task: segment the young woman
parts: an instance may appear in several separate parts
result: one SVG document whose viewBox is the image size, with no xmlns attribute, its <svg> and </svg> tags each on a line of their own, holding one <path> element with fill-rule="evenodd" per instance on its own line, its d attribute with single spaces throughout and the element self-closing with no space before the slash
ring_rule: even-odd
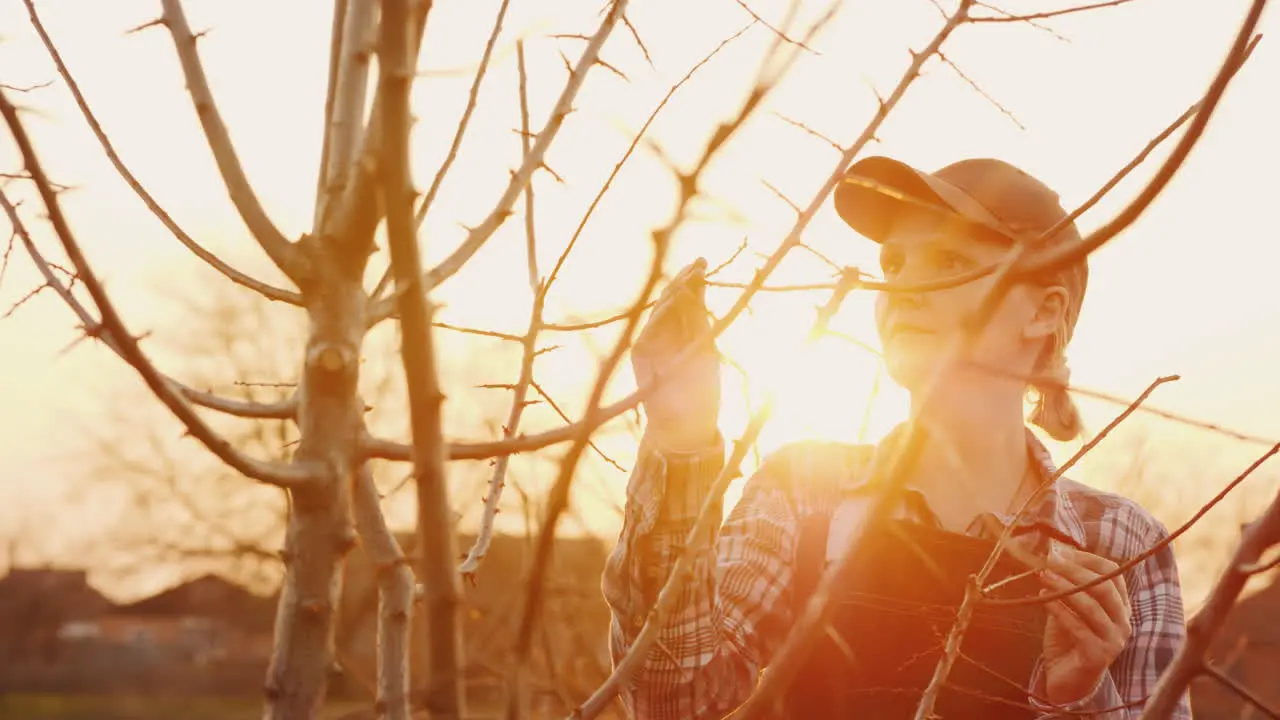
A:
<svg viewBox="0 0 1280 720">
<path fill-rule="evenodd" d="M 912 394 L 911 420 L 928 439 L 908 468 L 889 521 L 868 525 L 868 500 L 878 478 L 869 472 L 876 455 L 901 442 L 902 426 L 875 447 L 814 442 L 792 444 L 771 455 L 751 478 L 709 550 L 703 552 L 643 665 L 621 694 L 638 720 L 720 719 L 748 697 L 811 593 L 824 566 L 852 546 L 860 568 L 852 585 L 835 589 L 836 612 L 825 636 L 778 706 L 786 717 L 909 718 L 930 678 L 965 583 L 1009 523 L 1018 546 L 1043 559 L 1044 570 L 1029 574 L 1010 559 L 996 570 L 1014 597 L 1058 591 L 1096 578 L 1168 537 L 1162 524 L 1132 501 L 1060 477 L 1044 493 L 1035 492 L 1055 469 L 1047 451 L 1023 422 L 1024 397 L 1033 392 L 1037 403 L 1030 421 L 1054 439 L 1071 440 L 1081 432 L 1077 411 L 1062 385 L 1029 386 L 1021 377 L 1068 379 L 1065 351 L 1077 321 L 1087 281 L 1084 261 L 1048 277 L 1020 282 L 1010 291 L 966 356 L 948 364 L 945 349 L 983 298 L 992 278 L 929 294 L 881 293 L 876 318 L 889 374 Z M 1134 717 L 1186 634 L 1174 555 L 1167 548 L 1114 579 L 1049 603 L 980 608 L 935 710 L 943 718 Z M 839 215 L 859 234 L 880 244 L 883 275 L 887 282 L 912 283 L 955 275 L 999 260 L 1013 238 L 1037 238 L 1066 216 L 1054 192 L 1019 169 L 996 159 L 963 160 L 930 174 L 885 157 L 856 162 L 840 185 L 833 198 Z M 646 402 L 647 428 L 629 484 L 624 526 L 602 578 L 612 615 L 611 652 L 620 660 L 641 628 L 724 461 L 724 442 L 718 430 L 719 364 L 714 347 L 672 377 Z M 633 369 L 642 388 L 706 326 L 701 260 L 682 271 L 665 290 L 633 350 Z M 1073 223 L 1044 243 L 1079 240 Z M 1191 718 L 1185 696 L 1175 717 Z"/>
</svg>

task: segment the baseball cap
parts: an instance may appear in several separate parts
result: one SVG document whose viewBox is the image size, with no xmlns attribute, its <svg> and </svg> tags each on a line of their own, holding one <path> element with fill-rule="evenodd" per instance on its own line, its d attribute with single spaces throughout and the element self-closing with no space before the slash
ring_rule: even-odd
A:
<svg viewBox="0 0 1280 720">
<path fill-rule="evenodd" d="M 992 158 L 976 158 L 960 160 L 931 173 L 914 168 L 900 161 L 882 156 L 871 156 L 852 165 L 834 191 L 833 202 L 838 215 L 859 234 L 877 243 L 883 242 L 897 217 L 903 213 L 920 212 L 922 206 L 948 210 L 966 220 L 1011 242 L 1021 238 L 1035 251 L 1082 240 L 1074 221 L 1067 223 L 1051 237 L 1040 237 L 1070 215 L 1062 208 L 1058 194 L 1039 180 L 1008 162 Z M 1053 279 L 1063 285 L 1071 295 L 1068 328 L 1074 327 L 1088 279 L 1087 260 L 1083 259 L 1057 272 Z"/>
</svg>

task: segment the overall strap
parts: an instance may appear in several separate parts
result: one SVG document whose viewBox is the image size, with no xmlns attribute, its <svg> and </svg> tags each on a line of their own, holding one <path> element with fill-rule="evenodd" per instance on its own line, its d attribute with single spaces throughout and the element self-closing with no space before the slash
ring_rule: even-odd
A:
<svg viewBox="0 0 1280 720">
<path fill-rule="evenodd" d="M 826 565 L 826 549 L 831 517 L 830 513 L 816 512 L 800 518 L 795 556 L 792 601 L 793 619 L 797 619 L 803 612 L 806 604 L 817 588 Z"/>
</svg>

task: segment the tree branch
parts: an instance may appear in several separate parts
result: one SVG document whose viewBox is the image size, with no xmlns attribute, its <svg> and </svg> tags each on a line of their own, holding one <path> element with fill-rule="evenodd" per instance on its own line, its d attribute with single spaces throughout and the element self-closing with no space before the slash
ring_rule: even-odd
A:
<svg viewBox="0 0 1280 720">
<path fill-rule="evenodd" d="M 1040 20 L 1072 14 L 1128 4 L 1131 0 L 1109 0 L 1107 1 L 1049 11 L 1020 15 L 978 16 L 971 17 L 971 22 L 978 23 L 992 23 L 1025 22 Z M 978 5 L 984 7 L 990 7 L 979 1 Z"/>
<path fill-rule="evenodd" d="M 379 497 L 368 463 L 362 463 L 357 473 L 355 491 L 353 495 L 353 511 L 356 527 L 375 568 L 379 591 L 378 639 L 378 676 L 376 708 L 383 720 L 410 720 L 410 630 L 413 612 L 414 576 L 398 543 L 388 528 L 380 506 Z"/>
<path fill-rule="evenodd" d="M 1250 55 L 1261 36 L 1251 37 L 1267 0 L 1254 0 L 1235 40 L 1212 84 L 1202 99 L 1190 108 L 1185 115 L 1192 121 L 1182 138 L 1140 193 L 1110 221 L 1092 232 L 1078 243 L 1071 243 L 1045 251 L 1025 255 L 1013 272 L 1013 278 L 1048 274 L 1082 259 L 1126 229 L 1150 204 L 1177 172 L 1200 137 L 1231 79 Z M 994 272 L 999 264 L 994 264 L 952 277 L 934 281 L 906 284 L 868 283 L 865 288 L 884 292 L 924 293 L 947 289 L 978 280 Z M 1182 117 L 1153 140 L 1129 166 L 1134 168 L 1158 144 L 1185 121 Z M 1118 178 L 1094 195 L 1099 197 L 1118 182 Z M 850 179 L 847 181 L 869 184 L 863 181 Z M 891 189 L 881 188 L 891 193 Z"/>
<path fill-rule="evenodd" d="M 305 261 L 297 246 L 290 242 L 272 222 L 253 190 L 241 166 L 227 129 L 217 108 L 196 49 L 196 41 L 179 0 L 161 0 L 163 14 L 160 22 L 169 29 L 197 115 L 229 195 L 244 222 L 273 263 L 300 287 L 305 285 L 308 274 Z"/>
<path fill-rule="evenodd" d="M 330 95 L 331 107 L 327 109 L 320 172 L 320 189 L 316 199 L 314 227 L 318 230 L 327 226 L 327 218 L 336 199 L 340 197 L 355 170 L 353 166 L 357 145 L 363 131 L 367 89 L 374 38 L 377 28 L 377 0 L 340 0 L 340 7 L 345 8 L 338 51 L 335 83 Z"/>
<path fill-rule="evenodd" d="M 34 0 L 24 0 L 30 20 L 87 123 L 112 165 L 145 205 L 178 240 L 193 253 L 216 271 L 239 285 L 255 291 L 271 300 L 280 301 L 295 305 L 301 305 L 300 295 L 294 291 L 278 288 L 251 277 L 235 269 L 202 246 L 177 224 L 125 165 L 83 95 L 78 84 L 63 61 L 60 53 L 47 32 L 36 10 Z"/>
<path fill-rule="evenodd" d="M 444 179 L 455 160 L 473 113 L 477 105 L 479 90 L 485 76 L 498 37 L 500 36 L 510 0 L 502 0 L 493 26 L 487 41 L 469 91 L 468 100 L 448 150 L 417 210 L 415 221 L 415 229 L 420 229 L 428 211 Z M 391 278 L 391 269 L 389 266 L 376 285 L 370 296 L 376 299 L 382 295 Z"/>
<path fill-rule="evenodd" d="M 528 391 L 533 384 L 534 362 L 537 356 L 537 339 L 543 324 L 542 317 L 545 298 L 544 288 L 539 278 L 534 217 L 534 194 L 532 182 L 525 185 L 525 212 L 526 262 L 530 291 L 533 299 L 527 331 L 520 340 L 522 344 L 521 364 L 506 423 L 503 427 L 503 438 L 509 438 L 517 432 L 527 401 Z M 480 525 L 474 542 L 459 567 L 459 574 L 474 584 L 477 572 L 491 545 L 493 528 L 503 492 L 510 456 L 503 456 L 496 459 L 484 501 Z M 531 151 L 527 88 L 527 77 L 523 41 L 517 43 L 518 88 L 522 133 L 522 147 L 526 157 Z M 492 40 L 497 34 L 496 28 Z"/>
<path fill-rule="evenodd" d="M 588 44 L 568 80 L 543 129 L 519 168 L 512 176 L 504 192 L 491 212 L 446 259 L 428 273 L 426 284 L 431 287 L 437 286 L 457 272 L 510 216 L 512 206 L 535 171 L 541 167 L 545 153 L 556 136 L 571 108 L 572 103 L 599 54 L 601 48 L 623 13 L 628 0 L 611 0 L 609 11 Z M 394 308 L 394 297 L 389 297 L 375 303 L 370 322 L 375 323 L 390 316 Z"/>
<path fill-rule="evenodd" d="M 733 452 L 710 489 L 692 529 L 688 533 L 680 554 L 648 614 L 642 629 L 622 660 L 618 662 L 608 679 L 572 713 L 568 720 L 591 720 L 600 715 L 643 662 L 678 599 L 697 557 L 715 537 L 714 531 L 721 521 L 721 506 L 724 494 L 731 482 L 741 475 L 741 463 L 758 439 L 760 433 L 773 412 L 774 400 L 770 396 L 752 416 L 742 436 L 735 443 Z M 857 276 L 847 275 L 818 313 L 815 323 L 809 334 L 808 343 L 821 337 L 847 295 L 857 286 Z"/>
<path fill-rule="evenodd" d="M 1204 671 L 1206 654 L 1251 575 L 1240 569 L 1256 562 L 1270 548 L 1280 543 L 1280 493 L 1262 515 L 1245 529 L 1230 564 L 1218 580 L 1203 607 L 1188 623 L 1186 640 L 1179 647 L 1171 663 L 1162 674 L 1139 720 L 1153 720 L 1169 717 L 1196 675 Z"/>
<path fill-rule="evenodd" d="M 353 249 L 352 255 L 367 260 L 367 254 L 371 249 L 374 233 L 384 211 L 377 185 L 382 141 L 382 98 L 375 96 L 364 133 L 360 137 L 359 149 L 354 156 L 351 173 L 335 206 L 331 205 L 323 225 L 315 230 L 318 235 L 340 239 L 345 246 Z M 428 16 L 433 5 L 432 0 L 421 0 L 413 5 L 410 18 L 411 34 L 410 56 L 416 63 Z"/>
<path fill-rule="evenodd" d="M 100 282 L 85 258 L 64 216 L 28 136 L 17 115 L 17 109 L 0 89 L 0 110 L 20 151 L 26 169 L 35 182 L 51 224 L 73 266 L 101 314 L 101 326 L 91 326 L 90 333 L 101 331 L 112 337 L 122 357 L 135 368 L 150 389 L 186 427 L 188 432 L 229 465 L 249 477 L 281 487 L 298 487 L 313 481 L 319 476 L 316 468 L 299 464 L 284 466 L 247 457 L 238 451 L 206 424 L 181 394 L 174 389 L 167 378 L 157 371 L 125 327 Z M 15 207 L 5 197 L 3 204 L 17 230 L 20 226 Z M 20 229 L 26 243 L 30 241 L 29 235 Z"/>
<path fill-rule="evenodd" d="M 461 590 L 457 569 L 454 527 L 447 483 L 442 432 L 442 405 L 444 400 L 436 364 L 428 284 L 425 288 L 413 219 L 414 194 L 409 166 L 410 93 L 414 76 L 410 53 L 410 0 L 383 0 L 380 30 L 380 66 L 379 95 L 382 100 L 382 182 L 388 242 L 396 288 L 395 295 L 401 321 L 401 353 L 408 394 L 410 432 L 414 449 L 414 471 L 417 487 L 419 548 L 419 576 L 426 589 L 425 600 L 430 631 L 429 660 L 431 670 L 428 705 L 433 717 L 457 719 L 466 715 L 462 681 L 462 649 L 459 613 Z"/>
<path fill-rule="evenodd" d="M 568 505 L 570 488 L 578 463 L 598 422 L 592 422 L 600 407 L 600 402 L 617 366 L 629 348 L 643 312 L 662 275 L 662 268 L 668 249 L 667 240 L 654 233 L 654 255 L 649 274 L 618 339 L 609 355 L 602 361 L 587 402 L 585 419 L 560 464 L 558 475 L 550 491 L 528 581 L 528 591 L 520 616 L 516 639 L 514 664 L 516 697 L 512 702 L 517 711 L 512 717 L 525 717 L 521 710 L 524 699 L 519 691 L 522 687 L 536 623 L 541 611 L 544 586 L 543 580 L 554 550 L 557 522 Z"/>
</svg>

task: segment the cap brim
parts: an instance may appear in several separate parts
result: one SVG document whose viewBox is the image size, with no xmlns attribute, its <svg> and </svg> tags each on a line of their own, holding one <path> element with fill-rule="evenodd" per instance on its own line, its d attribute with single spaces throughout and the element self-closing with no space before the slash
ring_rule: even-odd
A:
<svg viewBox="0 0 1280 720">
<path fill-rule="evenodd" d="M 898 216 L 905 212 L 919 212 L 928 208 L 952 212 L 968 221 L 1007 238 L 1012 235 L 998 218 L 960 188 L 931 174 L 916 169 L 900 161 L 881 156 L 872 156 L 855 163 L 837 185 L 832 196 L 837 214 L 856 232 L 877 243 L 884 242 Z"/>
</svg>

